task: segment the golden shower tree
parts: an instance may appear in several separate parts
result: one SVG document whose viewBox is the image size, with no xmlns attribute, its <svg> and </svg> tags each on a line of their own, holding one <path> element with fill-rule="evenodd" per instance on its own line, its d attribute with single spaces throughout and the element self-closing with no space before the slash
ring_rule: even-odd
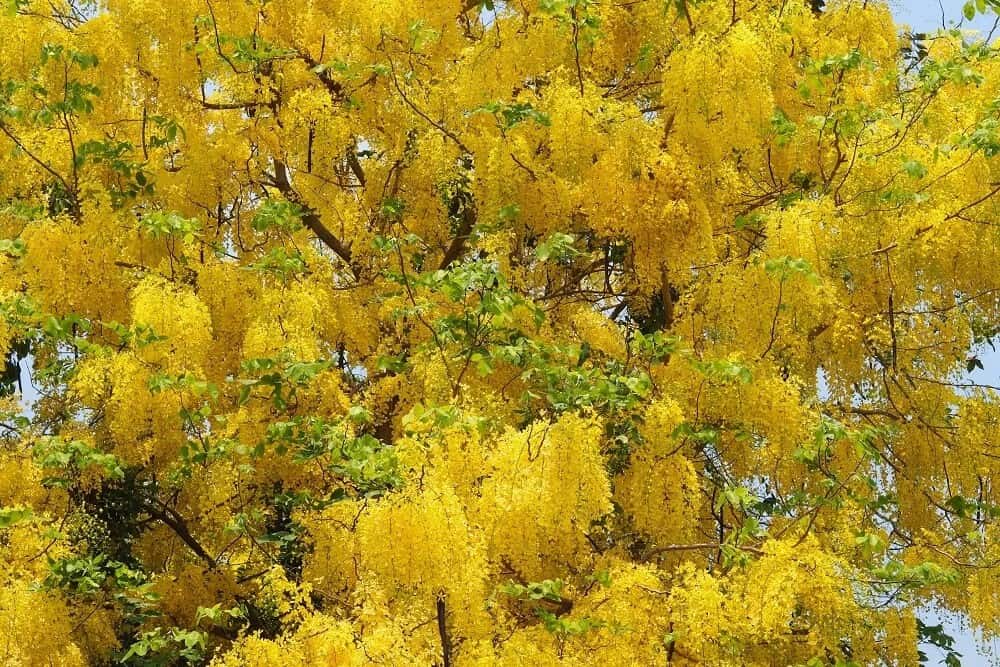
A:
<svg viewBox="0 0 1000 667">
<path fill-rule="evenodd" d="M 7 665 L 646 665 L 916 665 L 920 644 L 937 644 L 956 663 L 946 631 L 919 615 L 930 606 L 963 614 L 986 639 L 1000 632 L 1000 399 L 979 355 L 1000 335 L 1000 59 L 988 41 L 958 31 L 909 35 L 872 0 L 420 0 L 4 0 L 0 26 L 0 340 L 7 358 L 0 446 L 0 663 Z"/>
</svg>

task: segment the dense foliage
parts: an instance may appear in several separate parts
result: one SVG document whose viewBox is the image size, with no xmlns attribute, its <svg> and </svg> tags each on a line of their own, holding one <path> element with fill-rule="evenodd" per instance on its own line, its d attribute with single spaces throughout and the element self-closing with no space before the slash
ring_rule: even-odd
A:
<svg viewBox="0 0 1000 667">
<path fill-rule="evenodd" d="M 959 31 L 907 34 L 878 0 L 314 0 L 4 0 L 0 33 L 0 339 L 6 358 L 0 462 L 0 662 L 4 665 L 598 665 L 916 665 L 928 643 L 958 663 L 947 632 L 920 613 L 932 607 L 961 613 L 985 639 L 1000 633 L 1000 394 L 984 383 L 982 352 L 1000 335 L 1000 58 L 986 40 Z M 970 15 L 997 3 L 968 2 Z"/>
</svg>

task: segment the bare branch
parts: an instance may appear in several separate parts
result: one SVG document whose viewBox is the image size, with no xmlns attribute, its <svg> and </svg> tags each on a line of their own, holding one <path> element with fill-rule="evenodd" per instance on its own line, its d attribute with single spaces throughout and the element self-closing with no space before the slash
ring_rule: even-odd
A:
<svg viewBox="0 0 1000 667">
<path fill-rule="evenodd" d="M 447 631 L 446 620 L 446 604 L 443 595 L 439 595 L 436 603 L 437 621 L 437 625 L 442 647 L 443 667 L 451 667 L 451 642 Z"/>
<path fill-rule="evenodd" d="M 217 565 L 215 560 L 193 536 L 188 528 L 185 520 L 173 509 L 161 503 L 155 504 L 147 500 L 143 508 L 146 513 L 167 526 L 201 559 L 214 569 Z"/>
<path fill-rule="evenodd" d="M 304 200 L 292 186 L 287 167 L 282 161 L 275 159 L 274 164 L 275 170 L 274 185 L 288 201 L 299 205 L 304 211 L 302 221 L 318 238 L 347 264 L 356 276 L 356 272 L 350 247 L 345 244 L 324 225 L 320 217 Z"/>
</svg>

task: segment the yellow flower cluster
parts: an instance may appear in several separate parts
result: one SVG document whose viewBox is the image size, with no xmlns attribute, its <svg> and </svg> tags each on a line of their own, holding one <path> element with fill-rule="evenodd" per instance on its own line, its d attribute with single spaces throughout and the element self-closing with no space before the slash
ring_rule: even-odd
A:
<svg viewBox="0 0 1000 667">
<path fill-rule="evenodd" d="M 145 279 L 136 286 L 131 294 L 133 326 L 147 328 L 158 337 L 166 339 L 142 347 L 137 354 L 143 361 L 173 373 L 199 372 L 204 364 L 212 345 L 212 322 L 208 308 L 196 295 L 189 291 L 158 279 Z"/>
<path fill-rule="evenodd" d="M 490 558 L 496 562 L 508 561 L 517 572 L 532 582 L 557 575 L 566 563 L 573 562 L 590 549 L 586 537 L 591 523 L 610 511 L 610 485 L 601 455 L 601 424 L 597 420 L 568 415 L 553 423 L 536 422 L 523 431 L 508 431 L 498 443 L 488 465 L 489 476 L 483 480 L 479 519 L 483 524 Z"/>
<path fill-rule="evenodd" d="M 0 434 L 0 664 L 24 667 L 142 662 L 234 665 L 773 665 L 914 664 L 928 605 L 954 610 L 987 640 L 1000 635 L 1000 550 L 997 546 L 1000 402 L 986 353 L 999 337 L 1000 49 L 966 33 L 920 34 L 895 25 L 888 0 L 492 1 L 451 0 L 11 1 L 0 12 L 0 58 Z"/>
</svg>

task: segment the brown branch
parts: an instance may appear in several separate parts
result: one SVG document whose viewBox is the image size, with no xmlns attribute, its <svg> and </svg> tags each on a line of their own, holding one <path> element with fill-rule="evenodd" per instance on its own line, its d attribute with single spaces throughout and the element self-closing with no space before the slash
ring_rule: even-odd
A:
<svg viewBox="0 0 1000 667">
<path fill-rule="evenodd" d="M 699 550 L 716 550 L 721 548 L 724 544 L 717 542 L 710 543 L 678 544 L 672 544 L 654 548 L 646 553 L 646 559 L 654 556 L 669 552 Z M 763 554 L 762 550 L 756 547 L 741 545 L 735 548 L 757 554 Z"/>
<path fill-rule="evenodd" d="M 464 250 L 467 241 L 470 236 L 477 219 L 477 212 L 470 196 L 469 201 L 465 202 L 461 215 L 461 222 L 451 243 L 445 252 L 439 267 L 442 270 L 446 269 L 459 258 Z"/>
<path fill-rule="evenodd" d="M 777 326 L 783 304 L 783 290 L 784 280 L 782 279 L 779 283 L 779 287 L 777 303 L 775 311 L 770 328 L 770 338 L 767 346 L 760 356 L 760 359 L 764 359 L 771 351 L 776 341 L 777 330 Z"/>
<path fill-rule="evenodd" d="M 390 58 L 390 77 L 396 90 L 405 103 L 410 107 L 412 111 L 456 144 L 461 151 L 467 155 L 472 155 L 472 153 L 458 136 L 450 130 L 441 122 L 435 121 L 423 111 L 413 103 L 403 90 L 399 83 L 395 70 L 394 62 Z"/>
<path fill-rule="evenodd" d="M 581 63 L 580 57 L 579 40 L 579 21 L 577 17 L 577 9 L 575 5 L 571 7 L 571 17 L 573 25 L 572 36 L 576 71 L 578 80 L 579 91 L 582 97 L 585 93 L 585 89 Z"/>
<path fill-rule="evenodd" d="M 442 649 L 443 667 L 451 667 L 451 641 L 447 631 L 446 620 L 446 604 L 443 594 L 438 596 L 436 603 L 437 623 L 438 632 L 440 637 Z"/>
<path fill-rule="evenodd" d="M 58 180 L 64 187 L 68 193 L 74 193 L 67 180 L 49 165 L 31 152 L 19 138 L 12 133 L 4 123 L 0 123 L 0 132 L 2 132 L 26 155 L 43 169 Z"/>
<path fill-rule="evenodd" d="M 849 407 L 839 404 L 835 407 L 843 413 L 866 417 L 882 417 L 896 422 L 904 420 L 902 416 L 887 410 L 869 408 L 853 407 Z"/>
<path fill-rule="evenodd" d="M 461 254 L 476 222 L 477 214 L 474 204 L 470 199 L 464 203 L 461 214 L 461 221 L 455 237 L 446 251 L 439 268 L 444 269 L 448 268 Z M 471 161 L 472 152 L 457 135 L 450 130 L 441 122 L 435 121 L 415 104 L 406 94 L 401 87 L 397 77 L 394 63 L 390 59 L 390 77 L 396 90 L 405 103 L 413 112 L 457 145 L 465 156 Z"/>
<path fill-rule="evenodd" d="M 690 35 L 695 35 L 696 29 L 691 16 L 690 11 L 687 0 L 681 0 L 681 4 L 682 12 L 687 22 L 688 27 Z"/>
<path fill-rule="evenodd" d="M 809 342 L 813 342 L 815 340 L 829 329 L 830 325 L 825 323 L 816 326 L 808 332 L 807 339 Z"/>
<path fill-rule="evenodd" d="M 238 75 L 247 73 L 238 69 L 232 59 L 224 53 L 222 46 L 222 40 L 214 10 L 210 0 L 204 0 L 209 11 L 215 40 L 215 49 L 220 58 L 225 61 L 233 72 Z"/>
<path fill-rule="evenodd" d="M 984 195 L 976 200 L 964 206 L 957 211 L 948 215 L 945 219 L 950 220 L 961 216 L 966 211 L 980 205 L 999 193 L 1000 193 L 1000 185 L 994 184 L 994 188 Z"/>
<path fill-rule="evenodd" d="M 166 525 L 200 558 L 204 561 L 213 569 L 217 567 L 216 561 L 193 536 L 188 528 L 185 520 L 174 510 L 165 505 L 158 507 L 148 500 L 144 505 L 144 511 L 152 517 Z"/>
<path fill-rule="evenodd" d="M 347 155 L 347 163 L 352 172 L 358 180 L 362 187 L 366 187 L 366 177 L 357 155 L 356 147 L 352 145 L 348 150 Z"/>
<path fill-rule="evenodd" d="M 318 77 L 335 101 L 342 101 L 346 95 L 342 84 L 331 77 L 328 71 L 322 68 L 322 64 L 305 51 L 300 51 L 298 55 L 310 68 Z"/>
<path fill-rule="evenodd" d="M 538 177 L 536 173 L 528 166 L 524 163 L 512 152 L 509 152 L 510 156 L 516 165 L 523 170 L 527 172 L 532 181 L 538 181 Z"/>
<path fill-rule="evenodd" d="M 199 104 L 204 108 L 210 110 L 246 110 L 256 108 L 264 105 L 259 102 L 211 102 L 198 100 Z"/>
<path fill-rule="evenodd" d="M 353 273 L 357 274 L 353 263 L 351 249 L 330 231 L 323 223 L 320 217 L 303 199 L 291 184 L 287 167 L 282 161 L 275 159 L 274 164 L 275 168 L 274 185 L 287 200 L 300 206 L 304 212 L 302 218 L 303 222 L 321 241 L 344 261 L 351 269 Z"/>
<path fill-rule="evenodd" d="M 669 331 L 673 326 L 675 315 L 675 306 L 672 287 L 670 283 L 669 276 L 666 263 L 661 266 L 661 284 L 660 289 L 664 315 L 663 330 Z"/>
</svg>

